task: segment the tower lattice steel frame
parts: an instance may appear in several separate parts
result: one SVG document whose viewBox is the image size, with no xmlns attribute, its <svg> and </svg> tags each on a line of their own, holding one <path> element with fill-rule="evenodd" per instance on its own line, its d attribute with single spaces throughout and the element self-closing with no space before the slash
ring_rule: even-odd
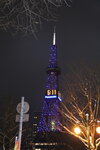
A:
<svg viewBox="0 0 100 150">
<path fill-rule="evenodd" d="M 38 132 L 42 132 L 59 131 L 60 129 L 60 119 L 59 108 L 61 103 L 61 99 L 59 91 L 58 77 L 60 73 L 60 70 L 57 64 L 57 52 L 56 39 L 56 35 L 55 30 L 54 28 L 53 39 L 53 43 L 50 50 L 49 57 L 49 63 L 47 69 L 47 76 L 46 89 L 44 101 L 43 108 L 42 112 L 41 117 L 38 128 Z"/>
</svg>

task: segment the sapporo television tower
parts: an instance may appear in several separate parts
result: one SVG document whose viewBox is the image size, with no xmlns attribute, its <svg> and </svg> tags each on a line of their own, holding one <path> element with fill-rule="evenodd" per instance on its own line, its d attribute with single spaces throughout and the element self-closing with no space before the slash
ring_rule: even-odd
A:
<svg viewBox="0 0 100 150">
<path fill-rule="evenodd" d="M 58 76 L 59 76 L 61 72 L 57 64 L 57 53 L 56 38 L 56 34 L 55 29 L 54 27 L 53 39 L 53 43 L 50 49 L 49 56 L 49 61 L 48 66 L 46 71 L 47 73 L 47 80 L 45 90 L 45 94 L 43 108 L 42 112 L 41 117 L 38 128 L 38 132 L 48 132 L 53 131 L 53 132 L 61 130 L 60 129 L 60 122 L 61 118 L 60 115 L 59 110 L 61 102 L 61 96 L 59 91 Z"/>
</svg>

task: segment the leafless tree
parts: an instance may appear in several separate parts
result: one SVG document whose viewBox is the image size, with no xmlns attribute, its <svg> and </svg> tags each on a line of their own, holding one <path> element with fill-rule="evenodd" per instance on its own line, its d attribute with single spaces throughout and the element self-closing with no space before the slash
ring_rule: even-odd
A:
<svg viewBox="0 0 100 150">
<path fill-rule="evenodd" d="M 100 71 L 98 68 L 88 67 L 85 65 L 86 66 L 76 67 L 74 69 L 73 68 L 69 74 L 67 72 L 66 83 L 67 84 L 64 84 L 66 91 L 64 91 L 66 94 L 65 99 L 66 97 L 65 103 L 67 104 L 62 104 L 62 110 L 60 111 L 62 115 L 64 120 L 61 125 L 62 126 L 62 130 L 63 132 L 67 132 L 74 136 L 83 142 L 87 149 L 91 150 L 95 150 L 100 149 Z"/>
<path fill-rule="evenodd" d="M 15 122 L 15 115 L 14 111 L 13 111 L 9 108 L 8 108 L 5 113 L 0 119 L 0 145 L 1 145 L 3 150 L 9 149 L 7 150 L 12 150 L 14 146 L 15 140 L 16 135 L 18 131 L 18 126 Z"/>
<path fill-rule="evenodd" d="M 67 6 L 70 6 L 72 0 L 0 0 L 0 28 L 2 29 L 9 30 L 7 29 L 18 32 L 19 31 L 24 33 L 25 34 L 29 33 L 30 34 L 35 34 L 37 30 L 37 29 L 41 24 L 43 20 L 50 21 L 50 20 L 54 21 L 57 16 L 55 13 L 55 10 L 60 7 L 64 4 Z"/>
<path fill-rule="evenodd" d="M 0 113 L 0 146 L 2 146 L 2 150 L 14 150 L 14 148 L 16 136 L 18 136 L 19 130 L 19 122 L 17 122 L 15 121 L 16 115 L 17 111 L 16 113 L 16 108 L 17 104 L 16 103 L 16 99 L 13 97 L 2 97 L 2 100 L 6 101 L 5 102 L 5 106 L 3 110 L 2 117 Z M 24 150 L 23 149 L 26 150 L 27 148 L 25 149 L 25 146 L 28 147 L 27 141 L 31 139 L 27 139 L 31 136 L 32 131 L 29 123 L 27 122 L 28 123 L 23 123 L 23 129 L 22 133 L 23 131 L 22 142 L 22 148 L 20 149 Z"/>
</svg>

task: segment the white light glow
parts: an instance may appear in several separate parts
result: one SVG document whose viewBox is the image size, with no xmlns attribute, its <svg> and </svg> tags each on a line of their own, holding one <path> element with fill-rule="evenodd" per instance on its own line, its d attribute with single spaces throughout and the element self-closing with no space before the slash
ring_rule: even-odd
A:
<svg viewBox="0 0 100 150">
<path fill-rule="evenodd" d="M 96 132 L 100 134 L 100 127 L 97 127 L 96 130 Z"/>
<path fill-rule="evenodd" d="M 76 134 L 80 134 L 81 132 L 81 131 L 79 127 L 75 127 L 74 130 L 74 131 Z"/>
</svg>

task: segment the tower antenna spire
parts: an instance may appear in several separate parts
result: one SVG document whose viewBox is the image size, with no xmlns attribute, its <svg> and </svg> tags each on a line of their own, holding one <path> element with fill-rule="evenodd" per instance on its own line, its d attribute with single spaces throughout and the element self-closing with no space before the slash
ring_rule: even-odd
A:
<svg viewBox="0 0 100 150">
<path fill-rule="evenodd" d="M 54 25 L 54 29 L 53 38 L 53 45 L 56 45 L 56 30 L 55 32 L 56 28 Z"/>
</svg>

